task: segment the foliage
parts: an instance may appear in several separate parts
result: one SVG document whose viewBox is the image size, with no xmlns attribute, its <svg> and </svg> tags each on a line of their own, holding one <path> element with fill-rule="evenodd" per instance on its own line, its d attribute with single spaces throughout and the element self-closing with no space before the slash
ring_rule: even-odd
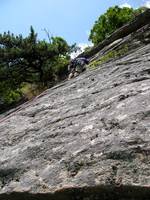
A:
<svg viewBox="0 0 150 200">
<path fill-rule="evenodd" d="M 101 15 L 95 23 L 90 33 L 89 40 L 90 40 L 96 45 L 105 39 L 113 32 L 117 29 L 124 25 L 126 23 L 132 20 L 136 16 L 145 10 L 145 8 L 140 8 L 135 10 L 132 8 L 126 8 L 128 7 L 121 8 L 117 6 L 113 7 L 111 7 L 102 15 Z"/>
<path fill-rule="evenodd" d="M 70 47 L 63 38 L 59 37 L 51 37 L 49 43 L 44 40 L 41 41 L 37 39 L 37 34 L 31 26 L 29 35 L 23 39 L 22 35 L 16 36 L 9 32 L 0 34 L 0 102 L 4 101 L 7 104 L 14 102 L 12 101 L 17 101 L 19 97 L 22 97 L 21 89 L 23 84 L 26 83 L 34 84 L 45 87 L 46 86 L 53 85 L 57 81 L 61 79 L 65 76 L 64 71 L 66 74 L 67 65 L 70 59 L 69 55 L 71 51 L 75 48 L 75 45 Z"/>
</svg>

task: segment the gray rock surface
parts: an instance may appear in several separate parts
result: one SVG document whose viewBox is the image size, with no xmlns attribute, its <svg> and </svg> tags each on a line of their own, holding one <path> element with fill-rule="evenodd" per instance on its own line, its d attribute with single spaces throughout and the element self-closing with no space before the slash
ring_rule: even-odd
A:
<svg viewBox="0 0 150 200">
<path fill-rule="evenodd" d="M 95 70 L 86 72 L 78 77 L 60 84 L 52 88 L 47 90 L 35 99 L 23 105 L 6 116 L 1 116 L 0 123 L 0 200 L 36 199 L 69 200 L 108 200 L 112 199 L 117 200 L 135 199 L 144 200 L 150 200 L 150 44 L 145 44 L 138 48 L 133 52 L 119 59 L 108 63 Z"/>
</svg>

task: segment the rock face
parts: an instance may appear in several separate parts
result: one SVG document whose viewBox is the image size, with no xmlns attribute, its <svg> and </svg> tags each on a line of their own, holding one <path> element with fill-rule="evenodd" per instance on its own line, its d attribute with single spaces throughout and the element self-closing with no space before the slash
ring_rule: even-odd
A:
<svg viewBox="0 0 150 200">
<path fill-rule="evenodd" d="M 109 199 L 118 200 L 150 200 L 150 43 L 140 45 L 131 52 L 125 56 L 105 64 L 94 70 L 86 72 L 78 77 L 60 84 L 46 91 L 32 101 L 25 104 L 10 113 L 6 116 L 1 116 L 0 133 L 0 200 L 30 200 L 34 199 L 43 200 L 111 200 Z"/>
</svg>

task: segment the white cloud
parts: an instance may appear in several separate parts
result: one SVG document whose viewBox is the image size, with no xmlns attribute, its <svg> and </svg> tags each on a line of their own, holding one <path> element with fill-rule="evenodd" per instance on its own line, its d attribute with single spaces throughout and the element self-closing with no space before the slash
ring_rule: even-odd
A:
<svg viewBox="0 0 150 200">
<path fill-rule="evenodd" d="M 130 4 L 126 3 L 122 4 L 118 7 L 122 8 L 125 7 L 131 8 L 132 6 Z"/>
<path fill-rule="evenodd" d="M 143 6 L 149 8 L 150 8 L 150 0 L 146 1 L 145 1 Z"/>
<path fill-rule="evenodd" d="M 76 57 L 80 54 L 86 49 L 84 48 L 91 47 L 94 45 L 91 43 L 80 43 L 76 45 L 81 49 L 76 52 L 73 52 L 71 55 L 71 57 L 72 59 Z"/>
<path fill-rule="evenodd" d="M 93 46 L 92 43 L 80 43 L 76 46 L 79 46 L 81 49 L 81 51 L 84 51 L 84 49 L 90 46 L 90 47 Z"/>
</svg>

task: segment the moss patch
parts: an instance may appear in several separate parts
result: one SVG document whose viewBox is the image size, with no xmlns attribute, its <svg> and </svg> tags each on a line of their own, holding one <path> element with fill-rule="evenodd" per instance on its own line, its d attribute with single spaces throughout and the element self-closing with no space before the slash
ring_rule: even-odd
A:
<svg viewBox="0 0 150 200">
<path fill-rule="evenodd" d="M 91 69 L 95 69 L 96 68 L 102 64 L 103 64 L 111 60 L 112 59 L 118 58 L 119 57 L 125 55 L 128 51 L 129 50 L 127 45 L 124 45 L 121 49 L 117 50 L 113 50 L 105 54 L 105 55 L 101 57 L 97 60 L 95 60 L 89 64 L 89 68 Z"/>
</svg>

